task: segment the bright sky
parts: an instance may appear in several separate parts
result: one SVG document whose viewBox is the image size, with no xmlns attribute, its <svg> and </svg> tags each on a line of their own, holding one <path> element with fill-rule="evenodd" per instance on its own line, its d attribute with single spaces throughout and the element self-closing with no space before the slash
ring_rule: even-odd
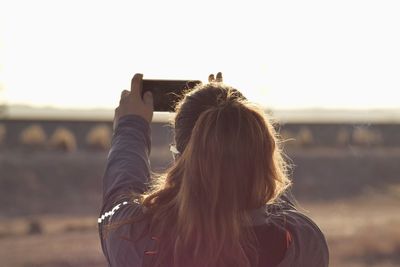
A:
<svg viewBox="0 0 400 267">
<path fill-rule="evenodd" d="M 400 1 L 337 0 L 333 1 L 310 0 L 274 1 L 171 1 L 112 1 L 90 0 L 47 1 L 39 0 L 31 1 L 9 0 L 0 2 L 0 85 L 3 89 L 0 95 L 7 104 L 23 104 L 78 108 L 113 107 L 117 104 L 121 89 L 128 88 L 132 74 L 136 72 L 144 73 L 145 78 L 184 78 L 205 80 L 210 72 L 223 71 L 226 82 L 237 87 L 251 100 L 272 108 L 298 108 L 311 107 L 334 108 L 400 108 Z"/>
</svg>

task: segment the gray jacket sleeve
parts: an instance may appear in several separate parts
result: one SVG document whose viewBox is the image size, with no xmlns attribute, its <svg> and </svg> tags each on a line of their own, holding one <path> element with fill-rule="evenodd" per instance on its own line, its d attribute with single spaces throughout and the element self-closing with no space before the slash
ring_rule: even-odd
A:
<svg viewBox="0 0 400 267">
<path fill-rule="evenodd" d="M 148 122 L 142 117 L 135 115 L 127 115 L 120 118 L 116 129 L 112 139 L 112 145 L 108 157 L 105 172 L 103 178 L 103 206 L 107 208 L 114 205 L 118 201 L 126 194 L 130 192 L 142 193 L 147 190 L 148 184 L 150 177 L 150 167 L 149 156 L 151 147 L 150 132 L 150 127 Z"/>
<path fill-rule="evenodd" d="M 106 239 L 103 238 L 103 230 L 104 224 L 109 223 L 112 216 L 114 221 L 117 219 L 126 219 L 133 215 L 139 208 L 133 205 L 130 195 L 133 192 L 140 194 L 147 190 L 150 179 L 150 166 L 149 157 L 151 145 L 150 132 L 151 132 L 149 123 L 143 118 L 137 115 L 127 115 L 120 118 L 112 139 L 111 149 L 108 155 L 106 166 L 103 178 L 103 199 L 99 219 L 98 217 L 100 239 L 103 252 L 108 261 L 109 266 L 127 266 L 127 265 L 114 262 L 116 259 L 124 261 L 127 260 L 119 254 L 124 251 L 123 256 L 131 255 L 130 259 L 141 261 L 141 256 L 133 257 L 135 254 L 134 248 L 131 243 L 124 238 L 118 238 L 121 236 L 129 237 L 130 228 L 126 226 L 122 226 Z M 141 266 L 132 263 L 131 261 L 129 266 Z M 124 250 L 133 250 L 128 252 Z"/>
</svg>

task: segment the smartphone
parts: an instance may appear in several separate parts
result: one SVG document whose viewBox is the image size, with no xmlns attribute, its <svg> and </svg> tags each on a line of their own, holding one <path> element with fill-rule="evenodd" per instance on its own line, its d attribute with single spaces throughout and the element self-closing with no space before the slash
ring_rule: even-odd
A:
<svg viewBox="0 0 400 267">
<path fill-rule="evenodd" d="M 174 112 L 175 108 L 176 102 L 180 100 L 184 93 L 192 89 L 197 85 L 202 82 L 198 80 L 162 80 L 148 79 L 144 79 L 142 85 L 142 96 L 147 91 L 151 91 L 153 95 L 154 111 L 165 112 Z"/>
</svg>

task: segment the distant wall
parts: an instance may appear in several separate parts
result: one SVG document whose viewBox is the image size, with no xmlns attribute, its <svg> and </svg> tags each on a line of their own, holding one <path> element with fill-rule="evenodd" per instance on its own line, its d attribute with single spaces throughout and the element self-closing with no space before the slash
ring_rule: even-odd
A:
<svg viewBox="0 0 400 267">
<path fill-rule="evenodd" d="M 321 146 L 326 147 L 348 146 L 381 147 L 400 147 L 400 124 L 385 124 L 381 123 L 371 124 L 328 123 L 327 123 L 288 123 L 277 126 L 277 130 L 285 141 L 285 145 L 290 146 L 317 147 Z M 101 126 L 106 127 L 112 132 L 112 123 L 109 121 L 88 121 L 48 120 L 29 120 L 16 119 L 12 120 L 0 120 L 0 148 L 6 150 L 15 150 L 22 149 L 24 145 L 20 139 L 22 132 L 32 125 L 39 126 L 50 140 L 55 131 L 61 127 L 70 131 L 76 139 L 76 145 L 78 150 L 86 150 L 90 149 L 90 145 L 87 140 L 88 134 L 95 128 Z M 173 133 L 167 123 L 156 122 L 151 124 L 152 132 L 152 141 L 154 147 L 167 145 L 172 141 Z"/>
<path fill-rule="evenodd" d="M 3 139 L 0 145 L 0 147 L 6 150 L 15 150 L 22 149 L 24 144 L 21 142 L 20 137 L 24 130 L 33 125 L 39 126 L 44 132 L 49 139 L 54 133 L 59 128 L 67 129 L 72 132 L 77 142 L 77 146 L 78 150 L 86 150 L 90 149 L 90 145 L 87 140 L 87 137 L 91 131 L 97 127 L 102 126 L 107 127 L 112 133 L 112 123 L 109 121 L 70 121 L 66 120 L 61 121 L 51 120 L 0 120 L 0 125 L 4 130 Z M 153 145 L 158 146 L 164 144 L 169 144 L 172 137 L 171 131 L 167 124 L 155 123 L 151 123 L 152 135 L 152 139 Z"/>
</svg>

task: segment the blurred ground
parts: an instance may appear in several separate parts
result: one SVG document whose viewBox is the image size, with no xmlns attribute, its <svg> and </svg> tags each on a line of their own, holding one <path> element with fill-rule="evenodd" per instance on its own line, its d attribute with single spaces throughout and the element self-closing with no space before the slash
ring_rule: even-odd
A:
<svg viewBox="0 0 400 267">
<path fill-rule="evenodd" d="M 326 203 L 311 203 L 307 202 L 301 203 L 306 212 L 314 219 L 326 235 L 329 244 L 331 257 L 330 266 L 351 267 L 371 266 L 382 267 L 392 267 L 400 265 L 400 215 L 398 205 L 400 198 L 398 192 L 397 195 L 370 195 L 363 197 Z M 63 216 L 40 216 L 2 220 L 0 227 L 0 252 L 1 266 L 26 267 L 48 267 L 52 266 L 71 267 L 95 267 L 106 266 L 99 244 L 96 216 Z M 40 222 L 42 233 L 28 234 L 33 221 Z"/>
</svg>

